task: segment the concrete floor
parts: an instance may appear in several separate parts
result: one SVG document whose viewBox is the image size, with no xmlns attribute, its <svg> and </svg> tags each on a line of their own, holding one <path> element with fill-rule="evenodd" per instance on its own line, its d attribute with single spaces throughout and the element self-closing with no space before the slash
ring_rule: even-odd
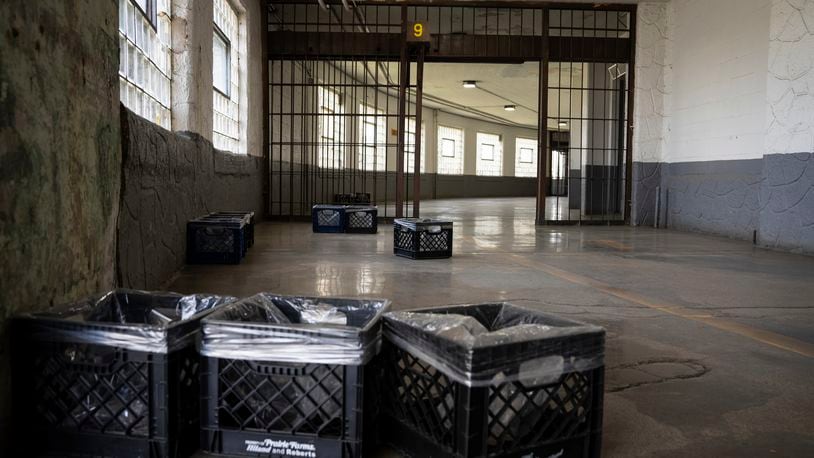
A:
<svg viewBox="0 0 814 458">
<path fill-rule="evenodd" d="M 423 216 L 441 216 L 455 221 L 454 256 L 449 260 L 413 261 L 392 255 L 392 227 L 382 224 L 378 235 L 312 234 L 310 225 L 301 223 L 259 223 L 256 244 L 240 266 L 188 266 L 169 287 L 184 292 L 202 291 L 239 295 L 265 291 L 294 294 L 385 297 L 393 300 L 395 309 L 447 304 L 507 300 L 603 326 L 607 329 L 604 457 L 654 456 L 814 456 L 814 258 L 759 249 L 746 242 L 710 236 L 646 228 L 618 227 L 534 227 L 534 199 L 513 198 L 430 201 L 423 204 Z"/>
</svg>

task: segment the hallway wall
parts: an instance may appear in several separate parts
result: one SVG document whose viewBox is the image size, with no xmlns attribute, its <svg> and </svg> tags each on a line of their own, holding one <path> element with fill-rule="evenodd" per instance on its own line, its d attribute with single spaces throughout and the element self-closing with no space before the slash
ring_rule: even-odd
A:
<svg viewBox="0 0 814 458">
<path fill-rule="evenodd" d="M 119 286 L 142 289 L 159 289 L 185 264 L 186 250 L 186 221 L 213 211 L 254 211 L 259 219 L 262 214 L 262 179 L 263 161 L 261 157 L 233 154 L 214 149 L 210 141 L 197 134 L 170 132 L 136 115 L 122 106 L 122 191 L 118 230 L 117 273 Z"/>
<path fill-rule="evenodd" d="M 814 31 L 805 25 L 814 23 L 814 0 L 802 0 L 796 4 L 763 0 L 705 2 L 674 0 L 668 3 L 644 3 L 639 6 L 639 35 L 637 39 L 637 97 L 634 142 L 634 224 L 653 225 L 657 198 L 661 207 L 660 222 L 672 228 L 720 234 L 755 241 L 761 246 L 814 254 L 814 176 L 814 97 L 807 88 L 814 87 Z"/>
<path fill-rule="evenodd" d="M 0 444 L 0 457 L 4 454 L 9 429 L 10 383 L 8 320 L 15 313 L 44 309 L 114 286 L 115 233 L 120 183 L 120 154 L 119 143 L 117 1 L 81 2 L 7 0 L 0 2 L 0 260 Z"/>
</svg>

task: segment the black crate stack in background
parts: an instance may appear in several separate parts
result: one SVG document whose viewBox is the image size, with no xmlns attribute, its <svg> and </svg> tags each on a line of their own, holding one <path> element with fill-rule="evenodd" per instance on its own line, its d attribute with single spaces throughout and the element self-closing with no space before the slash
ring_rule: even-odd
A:
<svg viewBox="0 0 814 458">
<path fill-rule="evenodd" d="M 394 220 L 394 254 L 413 259 L 433 259 L 448 258 L 452 256 L 453 240 L 453 225 L 452 221 L 414 218 L 403 218 Z"/>
<path fill-rule="evenodd" d="M 192 220 L 187 223 L 187 264 L 239 264 L 249 249 L 254 243 L 254 212 L 215 212 Z"/>
</svg>

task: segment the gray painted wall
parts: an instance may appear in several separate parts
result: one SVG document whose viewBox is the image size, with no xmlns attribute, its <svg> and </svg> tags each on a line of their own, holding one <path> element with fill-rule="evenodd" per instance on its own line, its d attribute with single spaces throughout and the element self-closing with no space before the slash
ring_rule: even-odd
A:
<svg viewBox="0 0 814 458">
<path fill-rule="evenodd" d="M 309 215 L 311 202 L 331 203 L 335 193 L 368 192 L 376 204 L 395 201 L 396 172 L 366 172 L 363 176 L 359 171 L 354 178 L 348 173 L 343 174 L 336 170 L 320 169 L 316 172 L 322 177 L 303 193 L 302 188 L 308 181 L 301 179 L 302 165 L 276 162 L 273 164 L 274 170 L 282 170 L 286 173 L 271 175 L 276 179 L 271 182 L 272 215 Z M 493 177 L 469 175 L 441 175 L 433 173 L 426 173 L 421 176 L 421 199 L 481 197 L 535 197 L 537 178 L 508 177 Z M 294 190 L 294 201 L 290 198 L 292 186 Z M 412 186 L 412 176 L 406 177 Z M 412 199 L 411 190 L 406 199 Z"/>
<path fill-rule="evenodd" d="M 751 241 L 755 235 L 759 246 L 814 255 L 814 153 L 767 155 L 760 159 L 701 162 L 666 163 L 634 163 L 634 198 L 633 221 L 639 225 L 653 225 L 657 187 L 661 185 L 661 225 L 675 229 L 712 233 Z"/>
<path fill-rule="evenodd" d="M 765 156 L 763 161 L 762 184 L 760 189 L 761 215 L 758 233 L 760 243 L 764 246 L 810 254 L 814 254 L 814 153 L 798 153 L 796 154 L 775 154 Z"/>
<path fill-rule="evenodd" d="M 214 211 L 227 210 L 255 211 L 259 218 L 262 214 L 262 158 L 252 156 L 236 155 L 213 149 L 212 143 L 195 133 L 176 133 L 165 130 L 121 107 L 123 168 L 122 173 L 122 199 L 119 213 L 117 266 L 120 286 L 147 289 L 158 289 L 185 263 L 186 223 L 189 219 Z"/>
</svg>

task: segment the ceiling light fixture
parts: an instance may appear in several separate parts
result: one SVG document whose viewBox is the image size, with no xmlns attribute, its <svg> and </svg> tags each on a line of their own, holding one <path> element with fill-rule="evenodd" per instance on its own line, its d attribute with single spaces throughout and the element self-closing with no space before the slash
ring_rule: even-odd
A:
<svg viewBox="0 0 814 458">
<path fill-rule="evenodd" d="M 505 105 L 504 108 L 505 111 L 513 112 L 516 111 L 516 106 L 514 105 Z"/>
<path fill-rule="evenodd" d="M 566 121 L 559 120 L 561 121 L 558 122 L 558 126 L 562 128 L 567 127 L 568 125 Z"/>
<path fill-rule="evenodd" d="M 466 88 L 477 88 L 477 82 L 474 80 L 466 80 L 464 81 L 463 82 L 463 87 Z"/>
</svg>

